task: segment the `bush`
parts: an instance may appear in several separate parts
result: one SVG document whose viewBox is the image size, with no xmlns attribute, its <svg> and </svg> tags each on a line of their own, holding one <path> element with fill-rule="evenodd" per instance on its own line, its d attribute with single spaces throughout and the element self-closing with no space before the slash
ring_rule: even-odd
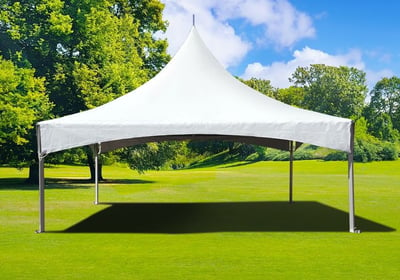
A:
<svg viewBox="0 0 400 280">
<path fill-rule="evenodd" d="M 372 143 L 369 141 L 361 139 L 357 139 L 354 144 L 354 160 L 358 162 L 368 162 L 378 160 L 378 158 L 377 154 L 378 150 L 377 145 Z"/>
<path fill-rule="evenodd" d="M 187 145 L 188 148 L 192 151 L 198 154 L 203 155 L 208 155 L 217 154 L 224 151 L 229 149 L 229 150 L 233 149 L 234 143 L 235 142 L 229 141 L 210 140 L 208 141 L 190 141 Z"/>
<path fill-rule="evenodd" d="M 310 160 L 315 158 L 314 153 L 312 150 L 300 149 L 296 151 L 295 151 L 294 155 L 294 159 L 297 160 Z"/>
<path fill-rule="evenodd" d="M 360 162 L 380 161 L 385 160 L 396 160 L 398 157 L 398 151 L 395 143 L 377 141 L 362 139 L 358 139 L 355 141 L 354 154 L 354 160 Z"/>
<path fill-rule="evenodd" d="M 381 149 L 378 153 L 378 154 L 382 161 L 383 160 L 397 160 L 399 152 L 395 144 L 387 142 L 382 145 Z"/>
<path fill-rule="evenodd" d="M 343 161 L 347 160 L 347 153 L 339 151 L 334 151 L 336 152 L 331 153 L 324 157 L 324 160 L 327 161 Z"/>
<path fill-rule="evenodd" d="M 264 158 L 264 160 L 269 161 L 284 161 L 289 160 L 289 152 L 285 151 L 277 150 L 278 149 L 269 148 L 266 152 Z"/>
<path fill-rule="evenodd" d="M 86 152 L 84 148 L 74 148 L 76 149 L 72 149 L 58 152 L 54 153 L 51 153 L 46 160 L 47 163 L 56 164 L 63 164 L 82 165 L 87 164 L 87 156 Z"/>
</svg>

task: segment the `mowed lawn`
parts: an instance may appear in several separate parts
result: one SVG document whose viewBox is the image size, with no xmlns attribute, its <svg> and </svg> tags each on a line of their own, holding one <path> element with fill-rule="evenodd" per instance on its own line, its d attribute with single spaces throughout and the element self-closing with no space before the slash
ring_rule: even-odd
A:
<svg viewBox="0 0 400 280">
<path fill-rule="evenodd" d="M 356 223 L 363 233 L 353 234 L 348 232 L 347 162 L 297 161 L 294 166 L 294 204 L 288 204 L 288 162 L 261 162 L 250 164 L 240 164 L 176 171 L 152 171 L 141 175 L 125 167 L 104 166 L 104 176 L 108 180 L 100 185 L 100 205 L 94 205 L 94 186 L 84 180 L 88 177 L 88 167 L 55 166 L 46 168 L 46 233 L 36 234 L 38 227 L 38 187 L 24 184 L 28 170 L 19 171 L 12 168 L 0 168 L 0 279 L 400 279 L 400 161 L 355 164 Z"/>
</svg>

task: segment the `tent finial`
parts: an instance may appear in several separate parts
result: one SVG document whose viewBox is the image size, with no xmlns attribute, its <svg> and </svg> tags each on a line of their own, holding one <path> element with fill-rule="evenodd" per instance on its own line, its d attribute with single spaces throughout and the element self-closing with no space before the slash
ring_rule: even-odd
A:
<svg viewBox="0 0 400 280">
<path fill-rule="evenodd" d="M 195 26 L 195 14 L 193 14 L 193 26 Z"/>
</svg>

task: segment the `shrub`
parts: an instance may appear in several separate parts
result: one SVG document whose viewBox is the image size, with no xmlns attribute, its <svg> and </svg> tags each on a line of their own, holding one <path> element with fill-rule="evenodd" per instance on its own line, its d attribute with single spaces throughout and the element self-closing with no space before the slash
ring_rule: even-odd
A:
<svg viewBox="0 0 400 280">
<path fill-rule="evenodd" d="M 354 154 L 354 160 L 360 162 L 380 161 L 385 160 L 396 160 L 398 157 L 398 152 L 396 144 L 388 142 L 376 141 L 364 139 L 358 139 L 355 141 Z"/>
<path fill-rule="evenodd" d="M 378 154 L 382 161 L 383 160 L 397 160 L 398 158 L 398 154 L 399 152 L 395 144 L 387 142 L 382 145 L 381 149 L 378 153 Z"/>
<path fill-rule="evenodd" d="M 297 150 L 294 154 L 294 159 L 297 160 L 308 160 L 313 159 L 315 158 L 314 153 L 312 150 L 308 150 L 302 149 L 304 150 Z"/>
<path fill-rule="evenodd" d="M 268 148 L 266 151 L 264 158 L 264 160 L 269 161 L 278 161 L 289 160 L 289 152 L 279 150 L 271 148 Z"/>
<path fill-rule="evenodd" d="M 336 152 L 333 152 L 324 157 L 324 160 L 327 161 L 343 161 L 347 160 L 347 153 L 339 151 L 334 151 Z"/>
</svg>

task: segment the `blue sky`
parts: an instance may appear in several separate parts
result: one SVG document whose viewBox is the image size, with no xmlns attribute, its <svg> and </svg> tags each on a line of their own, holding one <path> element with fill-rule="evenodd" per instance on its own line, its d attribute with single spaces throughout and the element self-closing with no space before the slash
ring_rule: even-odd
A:
<svg viewBox="0 0 400 280">
<path fill-rule="evenodd" d="M 335 66 L 343 65 L 357 67 L 367 73 L 368 86 L 372 88 L 377 81 L 384 77 L 400 76 L 400 40 L 399 36 L 400 20 L 400 1 L 383 0 L 379 1 L 357 0 L 337 0 L 333 1 L 323 0 L 205 0 L 162 0 L 165 4 L 164 17 L 170 23 L 166 33 L 170 46 L 168 50 L 173 56 L 190 31 L 192 20 L 192 14 L 196 14 L 196 25 L 203 39 L 217 58 L 232 74 L 247 79 L 253 77 L 271 80 L 272 85 L 279 87 L 290 87 L 288 79 L 297 66 L 307 66 L 312 63 L 322 63 Z"/>
</svg>

